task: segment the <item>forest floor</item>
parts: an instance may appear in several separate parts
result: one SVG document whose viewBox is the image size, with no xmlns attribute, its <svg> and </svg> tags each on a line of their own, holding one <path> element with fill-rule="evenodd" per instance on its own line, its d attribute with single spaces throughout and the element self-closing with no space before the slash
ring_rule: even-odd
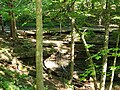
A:
<svg viewBox="0 0 120 90">
<path fill-rule="evenodd" d="M 0 32 L 0 90 L 34 90 L 35 86 L 35 52 L 35 43 L 31 42 L 31 39 L 25 38 L 18 38 L 15 40 L 11 39 L 8 34 Z M 44 81 L 46 90 L 72 90 L 67 88 L 71 87 L 72 86 L 67 84 L 67 79 L 60 77 L 61 76 L 60 74 L 58 78 L 56 75 L 52 74 L 49 75 L 49 70 L 47 71 L 48 70 L 44 71 Z M 24 58 L 26 59 L 23 59 Z"/>
<path fill-rule="evenodd" d="M 35 86 L 35 75 L 36 77 L 35 70 L 35 39 L 33 39 L 33 37 L 19 36 L 20 32 L 18 35 L 18 37 L 15 41 L 11 38 L 9 38 L 9 35 L 5 33 L 0 32 L 0 90 L 34 90 Z M 55 69 L 51 70 L 44 68 L 44 76 L 45 90 L 72 90 L 72 88 L 73 86 L 68 84 L 68 72 L 64 71 L 64 67 L 54 70 Z M 73 82 L 75 90 L 94 90 L 93 87 L 93 81 L 87 81 L 81 82 L 78 77 L 79 77 L 78 74 L 75 74 L 74 77 L 75 78 Z M 44 59 L 46 59 L 45 64 L 50 63 L 56 67 L 61 67 L 61 66 L 55 63 L 51 62 L 47 62 L 47 58 L 53 57 L 52 58 L 52 59 L 54 58 L 56 54 L 58 54 L 57 56 L 57 60 L 59 55 L 58 53 L 52 53 L 57 50 L 55 49 L 48 52 L 49 48 L 45 48 L 44 53 Z M 65 58 L 69 58 L 69 52 L 63 60 L 62 63 L 66 63 L 64 64 L 67 66 L 69 63 L 69 61 L 63 62 Z M 113 90 L 119 90 L 120 86 L 116 85 Z M 57 62 L 57 63 L 61 63 L 61 62 Z M 69 50 L 69 48 L 66 49 Z M 50 48 L 52 47 L 51 45 Z M 55 43 L 57 43 L 56 41 Z M 59 41 L 58 43 L 60 43 Z M 65 51 L 64 49 L 63 51 Z M 48 65 L 47 67 L 49 67 Z M 67 62 L 67 65 L 66 64 Z"/>
</svg>

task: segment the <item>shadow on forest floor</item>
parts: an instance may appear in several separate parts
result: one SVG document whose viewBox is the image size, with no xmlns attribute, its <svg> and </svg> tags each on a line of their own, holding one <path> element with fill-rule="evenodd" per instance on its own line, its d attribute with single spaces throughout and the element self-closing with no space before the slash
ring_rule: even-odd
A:
<svg viewBox="0 0 120 90">
<path fill-rule="evenodd" d="M 35 86 L 35 78 L 36 74 L 35 65 L 35 39 L 32 37 L 26 37 L 18 38 L 15 40 L 9 38 L 9 36 L 4 33 L 0 32 L 0 89 L 2 88 L 7 90 L 9 88 L 14 88 L 22 90 L 34 90 Z M 72 86 L 67 84 L 69 76 L 69 72 L 70 56 L 70 43 L 61 41 L 50 40 L 49 42 L 45 41 L 44 42 L 44 49 L 43 47 L 44 55 L 44 82 L 47 90 L 48 87 L 48 90 L 70 90 L 66 88 Z M 88 87 L 93 87 L 93 83 L 91 82 L 90 84 L 88 81 L 82 82 L 81 83 L 79 77 L 80 73 L 84 73 L 85 67 L 86 66 L 85 61 L 83 64 L 83 61 L 78 59 L 78 61 L 75 61 L 75 75 L 73 83 L 77 89 L 75 90 L 92 90 L 92 89 Z M 76 57 L 82 57 L 84 58 L 85 53 L 78 54 L 78 52 L 76 52 Z M 118 87 L 120 87 L 119 85 L 116 85 L 113 90 L 119 90 Z M 49 36 L 46 38 L 54 38 Z M 66 36 L 67 35 L 63 35 L 65 36 L 61 38 L 65 38 Z M 77 45 L 77 47 L 76 51 L 79 50 Z M 68 39 L 70 37 L 68 36 L 67 36 Z M 80 48 L 80 50 L 82 46 L 83 47 L 82 45 Z M 62 47 L 59 46 L 62 45 Z M 79 60 L 79 64 L 78 62 Z"/>
</svg>

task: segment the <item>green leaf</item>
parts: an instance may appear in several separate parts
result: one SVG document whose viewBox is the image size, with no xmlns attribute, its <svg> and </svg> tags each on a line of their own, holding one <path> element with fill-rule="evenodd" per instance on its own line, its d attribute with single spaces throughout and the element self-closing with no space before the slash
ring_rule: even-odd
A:
<svg viewBox="0 0 120 90">
<path fill-rule="evenodd" d="M 115 70 L 117 68 L 115 66 L 111 66 L 110 69 L 111 70 Z"/>
<path fill-rule="evenodd" d="M 116 53 L 112 53 L 112 56 L 116 57 L 118 55 Z"/>
<path fill-rule="evenodd" d="M 96 56 L 95 59 L 99 60 L 101 57 L 102 56 Z"/>
<path fill-rule="evenodd" d="M 117 57 L 120 57 L 120 53 L 116 54 L 119 56 Z"/>
<path fill-rule="evenodd" d="M 90 48 L 94 46 L 95 45 L 87 45 L 86 48 Z"/>
<path fill-rule="evenodd" d="M 118 16 L 116 16 L 112 18 L 112 19 L 116 20 L 114 19 L 120 20 L 120 17 Z"/>
</svg>

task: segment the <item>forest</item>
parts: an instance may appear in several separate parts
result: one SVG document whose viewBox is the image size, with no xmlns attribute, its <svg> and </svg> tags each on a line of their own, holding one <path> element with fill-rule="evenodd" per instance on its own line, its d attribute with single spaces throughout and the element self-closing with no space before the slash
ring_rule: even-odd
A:
<svg viewBox="0 0 120 90">
<path fill-rule="evenodd" d="M 120 0 L 0 0 L 0 90 L 120 90 L 120 42 Z"/>
</svg>

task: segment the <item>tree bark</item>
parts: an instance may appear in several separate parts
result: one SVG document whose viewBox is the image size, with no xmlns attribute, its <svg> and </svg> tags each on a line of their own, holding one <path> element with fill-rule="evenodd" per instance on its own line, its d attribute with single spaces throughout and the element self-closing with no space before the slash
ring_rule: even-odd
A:
<svg viewBox="0 0 120 90">
<path fill-rule="evenodd" d="M 101 76 L 100 89 L 101 90 L 105 90 L 105 84 L 106 78 L 107 66 L 108 56 L 107 52 L 108 50 L 109 36 L 109 27 L 110 13 L 110 1 L 108 0 L 106 0 L 106 12 L 104 17 L 105 21 L 105 38 L 104 42 L 105 40 L 104 45 L 104 49 L 105 55 L 103 57 L 103 66 Z"/>
<path fill-rule="evenodd" d="M 0 15 L 0 23 L 2 30 L 3 33 L 4 31 L 4 25 L 1 13 Z"/>
<path fill-rule="evenodd" d="M 92 73 L 92 77 L 94 82 L 94 86 L 95 90 L 99 89 L 98 88 L 97 84 L 96 71 L 95 69 L 93 60 L 92 60 L 90 52 L 88 48 L 87 47 L 88 45 L 86 41 L 84 35 L 86 30 L 86 28 L 82 34 L 82 39 L 84 46 L 85 47 L 87 56 L 90 58 L 89 65 L 91 65 L 92 71 L 93 69 Z"/>
<path fill-rule="evenodd" d="M 44 90 L 43 77 L 43 35 L 42 20 L 42 0 L 36 0 L 36 30 L 37 28 L 36 35 L 36 90 Z"/>
<path fill-rule="evenodd" d="M 109 90 L 112 90 L 113 81 L 114 77 L 115 69 L 117 56 L 115 56 L 114 59 L 112 72 L 110 83 Z M 120 36 L 120 24 L 119 26 L 118 33 L 116 45 L 116 48 L 118 48 Z M 116 55 L 118 52 L 118 50 L 116 50 L 115 53 Z"/>
<path fill-rule="evenodd" d="M 14 40 L 16 37 L 16 25 L 15 14 L 13 10 L 12 10 L 14 7 L 13 3 L 14 1 L 14 0 L 10 0 L 8 3 L 8 5 L 11 10 L 9 12 L 10 20 L 10 36 L 13 37 Z"/>
<path fill-rule="evenodd" d="M 71 38 L 71 58 L 70 71 L 70 79 L 69 84 L 71 84 L 73 79 L 74 65 L 74 48 L 75 42 L 74 44 L 75 34 L 75 26 L 74 28 L 75 19 L 73 17 L 71 23 L 72 23 L 72 27 Z"/>
<path fill-rule="evenodd" d="M 71 57 L 70 70 L 70 77 L 69 84 L 71 84 L 73 79 L 74 67 L 74 49 L 75 41 L 74 43 L 75 35 L 75 18 L 73 17 L 69 17 L 71 20 L 71 31 L 72 29 L 71 34 Z M 70 12 L 74 12 L 74 5 L 76 0 L 73 1 L 69 4 L 71 4 L 69 8 L 70 8 Z M 69 10 L 68 11 L 69 13 Z"/>
<path fill-rule="evenodd" d="M 0 23 L 2 30 L 3 33 L 4 31 L 4 26 L 2 14 L 0 14 Z M 2 6 L 0 2 L 0 10 L 2 10 Z"/>
</svg>

